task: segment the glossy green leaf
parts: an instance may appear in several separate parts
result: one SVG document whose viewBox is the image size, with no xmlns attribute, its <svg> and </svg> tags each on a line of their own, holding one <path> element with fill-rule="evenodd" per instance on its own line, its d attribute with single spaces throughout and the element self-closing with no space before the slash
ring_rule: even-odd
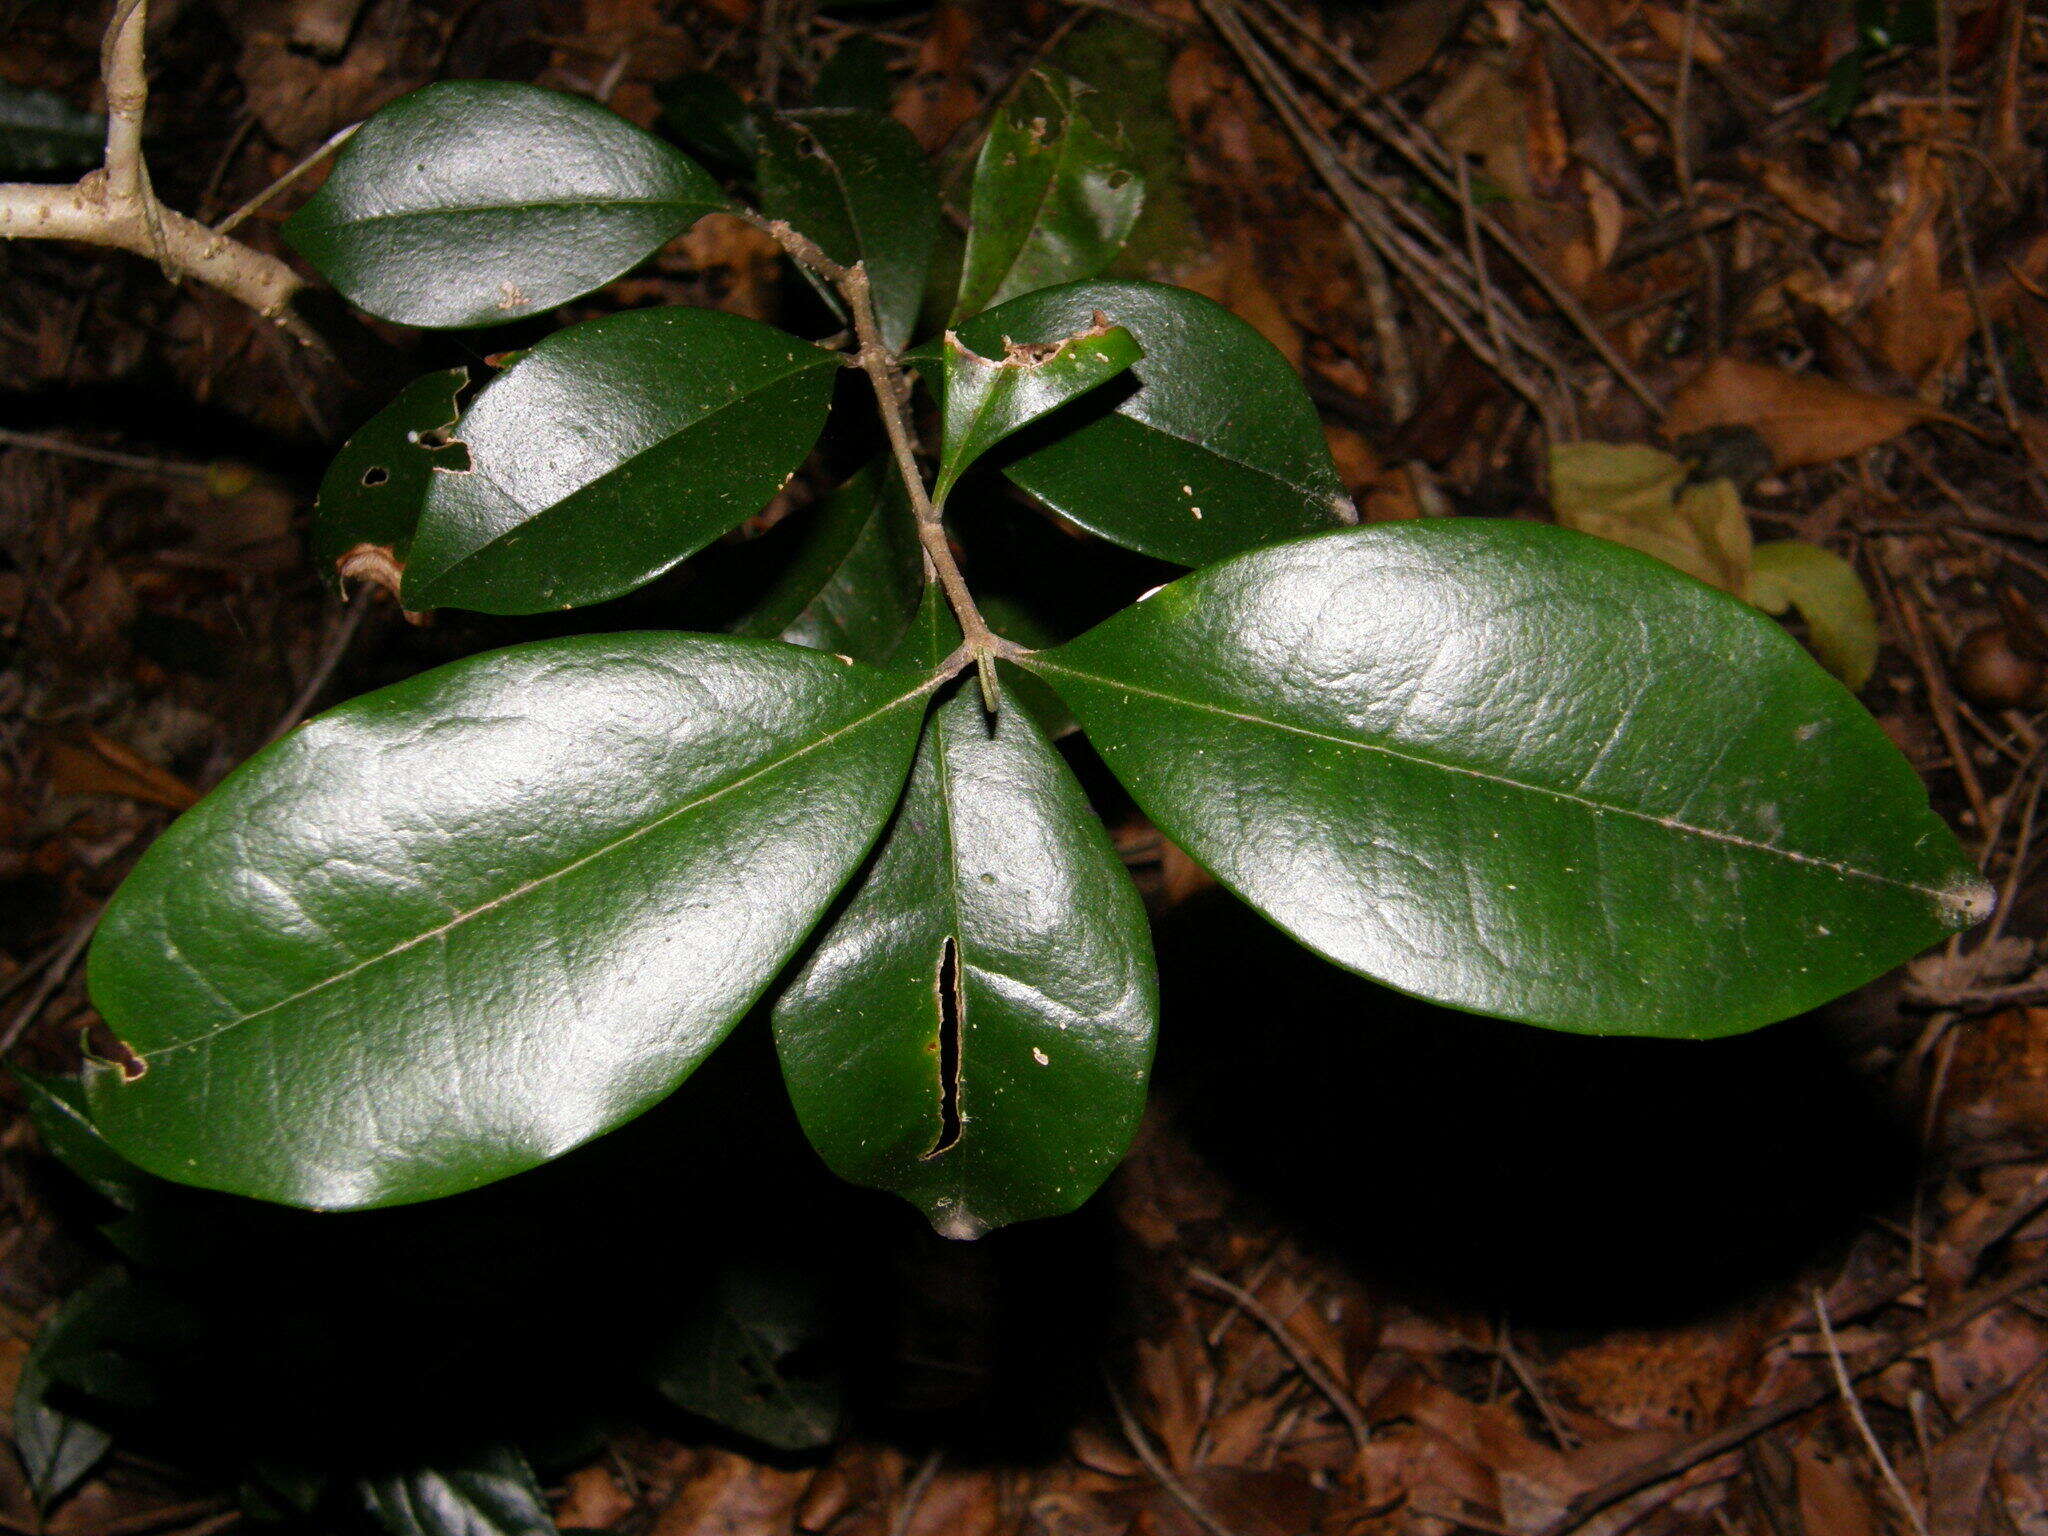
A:
<svg viewBox="0 0 2048 1536">
<path fill-rule="evenodd" d="M 1860 690 L 1874 673 L 1879 647 L 1877 616 L 1868 594 L 1853 566 L 1830 550 L 1803 541 L 1787 540 L 1762 543 L 1754 547 L 1748 598 L 1760 608 L 1777 615 L 1795 607 L 1806 624 L 1813 648 L 1823 664 L 1852 690 Z"/>
<path fill-rule="evenodd" d="M 66 1349 L 76 1349 L 118 1277 L 106 1274 L 74 1294 L 41 1329 L 23 1363 L 11 1408 L 11 1436 L 38 1506 L 46 1508 L 87 1477 L 113 1446 L 111 1434 L 50 1400 L 54 1382 L 50 1366 Z"/>
<path fill-rule="evenodd" d="M 913 518 L 892 468 L 880 464 L 863 469 L 824 500 L 798 552 L 757 607 L 733 628 L 736 633 L 786 641 L 871 662 L 888 660 L 904 638 L 924 588 L 923 560 Z"/>
<path fill-rule="evenodd" d="M 803 460 L 825 424 L 837 356 L 759 322 L 710 310 L 672 307 L 627 311 L 563 329 L 535 346 L 484 389 L 456 427 L 470 466 L 467 472 L 434 474 L 405 571 L 403 594 L 407 608 L 458 607 L 493 613 L 529 613 L 601 602 L 637 588 L 759 510 Z"/>
<path fill-rule="evenodd" d="M 1153 960 L 1144 907 L 1077 781 L 1022 709 L 1006 706 L 992 722 L 971 677 L 959 680 L 930 716 L 904 798 L 879 848 L 775 1007 L 774 1030 L 786 1080 L 804 1130 L 829 1166 L 852 1182 L 893 1190 L 920 1207 L 943 1235 L 970 1239 L 1004 1223 L 1071 1211 L 1098 1187 L 1127 1147 L 1142 1109 L 1157 1016 Z M 930 600 L 911 641 L 919 667 L 937 663 L 958 643 L 958 630 Z"/>
<path fill-rule="evenodd" d="M 1855 987 L 1988 912 L 1993 897 L 1879 726 L 1778 627 L 1749 607 L 1622 548 L 1551 526 L 1436 519 L 1342 531 L 1252 554 L 1186 577 L 1031 664 L 1065 696 L 1097 749 L 1164 833 L 1275 922 L 1327 958 L 1410 993 L 1460 1007 L 1578 1031 L 1693 1036 L 1729 1034 L 1791 1015 Z"/>
<path fill-rule="evenodd" d="M 322 480 L 314 512 L 312 551 L 319 570 L 340 585 L 339 568 L 350 561 L 386 560 L 394 570 L 403 568 L 436 467 L 457 471 L 468 466 L 466 454 L 450 440 L 459 414 L 457 399 L 468 380 L 468 369 L 460 367 L 428 374 L 414 381 L 352 436 L 337 455 Z"/>
<path fill-rule="evenodd" d="M 120 1153 L 165 1178 L 316 1208 L 386 1205 L 454 1193 L 536 1165 L 642 1112 L 686 1076 L 765 987 L 868 848 L 897 797 L 924 703 L 920 681 L 779 643 L 677 634 L 627 634 L 535 642 L 452 664 L 340 706 L 257 755 L 158 839 L 111 901 L 89 954 L 89 988 L 126 1061 L 91 1065 L 86 1088 L 94 1120 Z"/>
<path fill-rule="evenodd" d="M 361 1487 L 367 1511 L 388 1536 L 557 1536 L 542 1493 L 527 1460 L 515 1447 L 495 1444 L 461 1459 L 363 1478 Z"/>
<path fill-rule="evenodd" d="M 1129 331 L 1097 316 L 1088 328 L 1054 343 L 1039 345 L 1006 343 L 998 355 L 987 358 L 965 347 L 951 331 L 943 337 L 944 409 L 942 461 L 932 494 L 942 504 L 963 472 L 1004 439 L 1128 370 L 1143 354 Z"/>
<path fill-rule="evenodd" d="M 544 310 L 600 287 L 658 250 L 705 214 L 731 206 L 710 175 L 679 151 L 595 103 L 531 85 L 468 79 L 432 84 L 394 101 L 365 123 L 340 151 L 326 182 L 284 225 L 285 238 L 354 304 L 387 320 L 430 328 L 483 327 Z"/>
<path fill-rule="evenodd" d="M 812 1450 L 834 1440 L 842 1412 L 842 1383 L 813 1357 L 825 1324 L 824 1298 L 813 1274 L 791 1267 L 734 1262 L 720 1272 L 706 1294 L 691 1307 L 671 1334 L 657 1345 L 647 1367 L 654 1388 L 675 1405 L 779 1450 Z"/>
<path fill-rule="evenodd" d="M 887 345 L 898 350 L 908 343 L 917 318 L 939 225 L 938 193 L 929 163 L 908 128 L 879 113 L 839 109 L 812 109 L 765 119 L 760 124 L 759 192 L 763 211 L 808 235 L 837 263 L 865 262 L 877 319 Z"/>
<path fill-rule="evenodd" d="M 1312 405 L 1287 360 L 1249 325 L 1207 299 L 1180 288 L 1144 282 L 1091 281 L 1025 294 L 960 326 L 960 341 L 983 355 L 996 355 L 1006 342 L 1052 343 L 1092 326 L 1097 312 L 1132 334 L 1145 355 L 1125 376 L 1018 437 L 1003 467 L 1014 482 L 1053 511 L 1115 543 L 1163 559 L 1194 566 L 1346 520 L 1354 515 Z"/>
<path fill-rule="evenodd" d="M 1061 73 L 1040 71 L 1030 76 L 1010 103 L 996 114 L 976 164 L 967 246 L 955 316 L 956 321 L 1026 292 L 1096 276 L 1114 259 L 1138 220 L 1146 190 L 1127 149 L 1100 130 L 1090 111 L 1097 99 L 1087 87 Z"/>
</svg>

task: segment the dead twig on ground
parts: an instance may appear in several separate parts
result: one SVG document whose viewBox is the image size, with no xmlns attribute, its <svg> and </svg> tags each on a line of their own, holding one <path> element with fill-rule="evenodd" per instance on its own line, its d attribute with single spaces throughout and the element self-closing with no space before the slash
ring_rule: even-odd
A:
<svg viewBox="0 0 2048 1536">
<path fill-rule="evenodd" d="M 1313 1356 L 1302 1343 L 1253 1293 L 1198 1265 L 1189 1270 L 1189 1278 L 1196 1286 L 1228 1299 L 1261 1324 L 1300 1369 L 1303 1375 L 1331 1404 L 1346 1423 L 1361 1450 L 1369 1443 L 1370 1430 L 1362 1408 Z"/>
</svg>

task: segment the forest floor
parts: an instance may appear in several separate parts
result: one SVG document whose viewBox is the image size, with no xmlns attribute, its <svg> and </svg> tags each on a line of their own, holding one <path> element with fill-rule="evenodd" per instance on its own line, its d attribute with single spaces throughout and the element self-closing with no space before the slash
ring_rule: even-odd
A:
<svg viewBox="0 0 2048 1536">
<path fill-rule="evenodd" d="M 1136 821 L 1117 830 L 1157 919 L 1166 992 L 1161 1062 L 1136 1151 L 1083 1216 L 949 1245 L 868 1197 L 771 1188 L 786 1109 L 755 1112 L 705 1163 L 661 1169 L 610 1198 L 521 1206 L 516 1237 L 550 1263 L 509 1267 L 427 1323 L 404 1311 L 434 1240 L 400 1234 L 366 1258 L 335 1239 L 355 1218 L 163 1219 L 138 1236 L 46 1155 L 16 1081 L 0 1086 L 0 1404 L 63 1301 L 110 1267 L 202 1251 L 247 1280 L 251 1338 L 139 1338 L 111 1351 L 133 1411 L 108 1446 L 57 1418 L 27 1454 L 0 1458 L 0 1529 L 57 1536 L 197 1536 L 289 1509 L 310 1472 L 405 1440 L 367 1432 L 432 1401 L 444 1447 L 473 1429 L 518 1440 L 538 1468 L 562 1528 L 678 1536 L 2048 1533 L 2048 15 L 2017 0 L 195 0 L 152 7 L 154 182 L 165 201 L 215 221 L 266 189 L 338 131 L 422 82 L 451 77 L 530 79 L 655 122 L 662 86 L 706 69 L 757 101 L 801 102 L 818 71 L 856 40 L 888 69 L 894 112 L 944 164 L 1028 69 L 1052 63 L 1110 97 L 1146 163 L 1149 207 L 1131 261 L 1245 316 L 1302 369 L 1363 517 L 1558 516 L 1625 539 L 1743 593 L 1783 540 L 1824 547 L 1852 567 L 1877 624 L 1874 663 L 1851 600 L 1802 591 L 1792 622 L 1860 691 L 2001 890 L 1998 917 L 1842 1003 L 1756 1035 L 1705 1045 L 1589 1040 L 1428 1011 L 1336 975 L 1206 888 L 1204 876 Z M 217 293 L 171 286 L 146 261 L 17 242 L 0 253 L 0 1053 L 42 1072 L 73 1071 L 90 1018 L 77 961 L 98 905 L 174 814 L 308 710 L 530 631 L 514 620 L 407 622 L 380 594 L 343 605 L 306 558 L 311 503 L 332 450 L 400 380 L 468 359 L 474 343 L 320 316 L 332 355 L 308 352 Z M 703 1253 L 753 1243 L 841 1280 L 830 1304 L 842 1369 L 819 1444 L 780 1452 L 613 1387 L 616 1350 L 653 1333 Z M 712 219 L 582 310 L 648 302 L 714 303 L 768 317 L 786 301 L 773 247 L 741 225 Z M 1740 499 L 1740 516 L 1551 495 L 1552 442 L 1679 446 Z M 0 2 L 0 91 L 98 109 L 99 6 Z M 254 210 L 239 233 L 265 249 L 322 166 Z M 338 1375 L 266 1370 L 276 1341 L 317 1334 Z M 76 1454 L 57 1498 L 54 1422 Z"/>
</svg>

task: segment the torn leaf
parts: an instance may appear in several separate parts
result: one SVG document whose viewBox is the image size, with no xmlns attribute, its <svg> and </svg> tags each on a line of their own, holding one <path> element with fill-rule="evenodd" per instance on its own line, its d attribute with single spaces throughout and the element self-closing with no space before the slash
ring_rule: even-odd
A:
<svg viewBox="0 0 2048 1536">
<path fill-rule="evenodd" d="M 1114 325 L 1098 310 L 1090 327 L 1055 343 L 1019 344 L 1005 339 L 1001 357 L 988 359 L 967 348 L 953 332 L 945 334 L 944 444 L 940 471 L 933 491 L 942 503 L 963 472 L 1004 438 L 1124 372 L 1144 354 L 1128 330 Z"/>
</svg>

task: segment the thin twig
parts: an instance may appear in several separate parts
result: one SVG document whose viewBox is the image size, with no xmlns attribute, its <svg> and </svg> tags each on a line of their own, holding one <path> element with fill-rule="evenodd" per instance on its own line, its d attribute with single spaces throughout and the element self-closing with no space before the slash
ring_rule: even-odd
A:
<svg viewBox="0 0 2048 1536">
<path fill-rule="evenodd" d="M 0 1033 L 0 1058 L 4 1058 L 13 1048 L 57 990 L 67 979 L 83 953 L 97 924 L 98 910 L 77 923 L 59 951 L 45 969 L 38 985 Z"/>
<path fill-rule="evenodd" d="M 1261 1324 L 1294 1362 L 1304 1375 L 1342 1416 L 1361 1450 L 1369 1443 L 1370 1429 L 1363 1410 L 1275 1314 L 1249 1291 L 1203 1267 L 1195 1266 L 1188 1271 L 1192 1283 L 1227 1299 Z"/>
<path fill-rule="evenodd" d="M 65 439 L 39 434 L 0 429 L 0 446 L 46 453 L 143 473 L 205 481 L 210 475 L 209 467 L 76 444 Z"/>
<path fill-rule="evenodd" d="M 1543 8 L 1558 21 L 1564 31 L 1604 70 L 1621 85 L 1656 119 L 1669 121 L 1667 107 L 1598 39 L 1588 31 L 1572 9 L 1560 0 L 1544 0 Z"/>
<path fill-rule="evenodd" d="M 943 1459 L 943 1447 L 933 1449 L 921 1464 L 905 1489 L 890 1525 L 890 1536 L 909 1536 L 922 1500 Z"/>
<path fill-rule="evenodd" d="M 841 264 L 785 221 L 741 215 L 776 241 L 792 259 L 834 286 L 843 299 L 853 323 L 857 348 L 853 359 L 870 380 L 897 469 L 909 499 L 928 566 L 942 588 L 963 632 L 965 653 L 977 669 L 985 705 L 992 714 L 999 706 L 992 661 L 998 657 L 1015 659 L 1029 653 L 1024 648 L 994 633 L 984 620 L 952 552 L 940 507 L 934 504 L 919 467 L 906 404 L 906 381 L 897 359 L 885 343 L 873 305 L 870 282 L 864 263 Z"/>
<path fill-rule="evenodd" d="M 358 122 L 343 127 L 213 227 L 215 234 L 226 235 L 253 214 L 278 193 L 296 182 L 353 136 L 362 125 Z"/>
<path fill-rule="evenodd" d="M 1178 1478 L 1150 1442 L 1114 1382 L 1105 1371 L 1103 1381 L 1128 1443 L 1156 1480 L 1210 1536 L 1237 1536 L 1205 1507 Z"/>
<path fill-rule="evenodd" d="M 1929 1536 L 1924 1519 L 1875 1435 L 1855 1390 L 1835 1336 L 1822 1288 L 1815 1286 L 1812 1293 L 1815 1313 L 1836 1387 L 1868 1451 L 1917 1536 Z"/>
<path fill-rule="evenodd" d="M 297 727 L 326 688 L 367 615 L 372 604 L 375 588 L 367 583 L 358 588 L 306 681 L 267 739 L 266 744 L 278 740 Z"/>
</svg>

